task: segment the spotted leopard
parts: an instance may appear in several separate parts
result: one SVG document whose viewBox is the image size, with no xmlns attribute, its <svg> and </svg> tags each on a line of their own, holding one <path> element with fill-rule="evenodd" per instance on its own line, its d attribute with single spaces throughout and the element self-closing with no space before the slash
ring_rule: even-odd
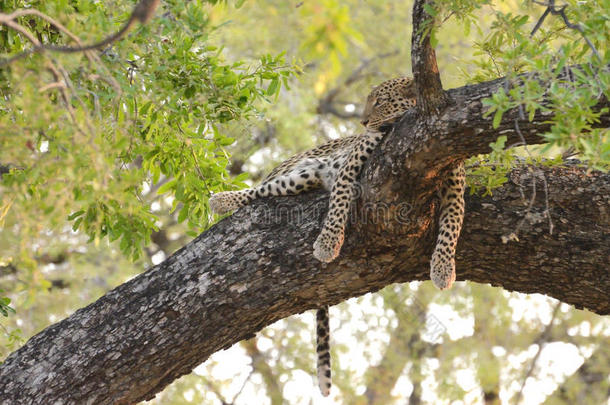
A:
<svg viewBox="0 0 610 405">
<path fill-rule="evenodd" d="M 368 95 L 362 121 L 367 131 L 362 134 L 333 140 L 314 149 L 296 155 L 277 166 L 256 188 L 218 193 L 210 197 L 210 207 L 215 213 L 223 214 L 245 205 L 257 198 L 270 196 L 293 195 L 321 186 L 331 191 L 329 209 L 321 231 L 313 246 L 314 256 L 321 261 L 330 262 L 338 256 L 344 237 L 344 231 L 351 202 L 355 193 L 354 184 L 365 162 L 383 137 L 380 127 L 394 122 L 416 104 L 416 90 L 411 78 L 403 77 L 389 80 L 379 85 Z M 440 289 L 449 288 L 455 280 L 455 250 L 462 223 L 464 212 L 463 194 L 464 190 L 464 168 L 462 163 L 452 171 L 441 191 L 439 230 L 436 246 L 432 256 L 430 272 L 431 281 Z M 331 378 L 329 342 L 329 325 L 328 306 L 317 310 L 317 332 L 318 382 L 323 396 L 330 394 Z"/>
<path fill-rule="evenodd" d="M 430 264 L 430 277 L 436 287 L 442 290 L 450 288 L 455 280 L 455 256 L 456 246 L 463 222 L 464 212 L 465 171 L 463 162 L 459 162 L 450 172 L 442 187 L 440 194 L 441 198 L 438 236 Z M 412 79 L 404 77 L 390 80 L 379 85 L 368 95 L 361 123 L 367 128 L 378 128 L 386 124 L 391 123 L 402 116 L 406 110 L 415 106 L 416 91 Z"/>
</svg>

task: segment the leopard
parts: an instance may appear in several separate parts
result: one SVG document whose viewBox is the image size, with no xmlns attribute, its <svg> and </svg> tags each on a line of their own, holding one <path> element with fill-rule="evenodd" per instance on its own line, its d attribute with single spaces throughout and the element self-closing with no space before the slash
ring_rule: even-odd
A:
<svg viewBox="0 0 610 405">
<path fill-rule="evenodd" d="M 441 290 L 449 289 L 456 280 L 455 261 L 455 256 L 458 239 L 462 228 L 465 211 L 464 197 L 466 174 L 463 160 L 452 167 L 440 190 L 440 212 L 438 233 L 435 246 L 430 263 L 430 278 L 434 285 Z M 413 79 L 408 77 L 402 77 L 386 81 L 373 89 L 367 98 L 361 122 L 365 128 L 378 128 L 392 124 L 398 119 L 402 117 L 406 111 L 416 106 L 416 91 Z"/>
<path fill-rule="evenodd" d="M 259 197 L 295 195 L 316 188 L 323 187 L 330 192 L 329 209 L 320 232 L 313 245 L 313 256 L 321 262 L 331 262 L 338 257 L 344 240 L 344 234 L 351 203 L 356 194 L 356 180 L 363 166 L 383 138 L 385 130 L 403 116 L 406 111 L 416 106 L 417 93 L 413 78 L 400 77 L 388 80 L 373 88 L 367 98 L 361 122 L 365 129 L 364 133 L 335 139 L 312 149 L 295 155 L 282 163 L 270 172 L 258 186 L 242 190 L 216 193 L 209 200 L 210 209 L 217 214 L 225 214 L 248 204 Z M 440 191 L 439 231 L 430 264 L 430 277 L 435 286 L 442 290 L 451 287 L 456 278 L 455 265 L 455 252 L 464 217 L 464 205 L 465 173 L 463 163 L 458 163 L 450 172 Z M 331 385 L 331 378 L 329 310 L 326 305 L 316 311 L 316 344 L 318 385 L 323 396 L 329 396 Z"/>
</svg>

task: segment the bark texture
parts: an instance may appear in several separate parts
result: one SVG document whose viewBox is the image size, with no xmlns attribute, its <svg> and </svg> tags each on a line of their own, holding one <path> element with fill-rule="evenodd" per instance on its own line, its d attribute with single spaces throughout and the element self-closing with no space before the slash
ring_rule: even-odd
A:
<svg viewBox="0 0 610 405">
<path fill-rule="evenodd" d="M 413 30 L 411 46 L 411 60 L 413 75 L 417 90 L 417 107 L 419 111 L 427 115 L 437 114 L 450 101 L 443 89 L 437 64 L 435 51 L 431 44 L 431 32 L 435 27 L 435 20 L 425 9 L 425 4 L 434 9 L 434 1 L 428 0 L 415 0 L 413 7 Z"/>
</svg>

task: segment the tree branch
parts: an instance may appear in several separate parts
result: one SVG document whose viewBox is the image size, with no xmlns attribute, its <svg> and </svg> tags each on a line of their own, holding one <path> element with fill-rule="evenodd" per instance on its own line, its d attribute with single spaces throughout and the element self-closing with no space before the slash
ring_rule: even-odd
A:
<svg viewBox="0 0 610 405">
<path fill-rule="evenodd" d="M 579 32 L 597 59 L 601 63 L 602 59 L 599 53 L 589 38 L 587 37 L 581 24 L 573 24 L 568 18 L 565 12 L 567 5 L 557 6 L 555 4 L 555 0 L 550 0 L 547 2 L 537 0 L 533 0 L 533 3 L 545 6 L 547 7 L 545 11 L 540 18 L 531 32 L 529 36 L 533 36 L 541 26 L 544 21 L 549 14 L 558 15 L 562 18 L 566 27 Z"/>
<path fill-rule="evenodd" d="M 382 59 L 396 55 L 399 53 L 397 49 L 395 51 L 379 54 L 369 58 L 362 59 L 360 65 L 340 84 L 326 92 L 326 94 L 319 100 L 316 112 L 319 114 L 330 114 L 343 119 L 360 118 L 361 116 L 361 112 L 346 112 L 345 110 L 341 111 L 334 105 L 336 97 L 344 90 L 359 80 L 366 76 L 362 72 L 373 62 L 378 59 Z"/>
<path fill-rule="evenodd" d="M 437 64 L 435 51 L 431 44 L 431 33 L 434 28 L 434 18 L 426 11 L 425 6 L 433 7 L 434 0 L 415 0 L 413 7 L 413 31 L 412 40 L 411 59 L 413 75 L 418 93 L 417 102 L 418 109 L 428 115 L 433 115 L 438 113 L 448 104 L 449 100 L 443 89 Z"/>
<path fill-rule="evenodd" d="M 515 112 L 508 112 L 497 131 L 483 114 L 482 100 L 503 84 L 503 79 L 449 91 L 450 96 L 457 101 L 432 120 L 409 111 L 373 154 L 361 175 L 361 195 L 355 204 L 342 253 L 334 263 L 322 264 L 312 257 L 312 246 L 326 212 L 329 197 L 323 190 L 292 197 L 259 200 L 215 225 L 162 263 L 117 288 L 85 308 L 34 336 L 0 366 L 0 395 L 11 403 L 52 403 L 60 398 L 65 402 L 132 403 L 150 398 L 178 377 L 189 372 L 213 353 L 253 336 L 260 329 L 287 316 L 377 290 L 392 283 L 428 279 L 428 265 L 436 234 L 437 193 L 443 178 L 442 174 L 455 160 L 490 151 L 488 145 L 499 133 L 508 135 L 509 143 L 517 140 L 513 123 Z M 537 200 L 520 232 L 520 242 L 501 244 L 501 236 L 521 219 L 528 203 L 522 200 L 520 189 L 530 178 L 527 167 L 513 170 L 509 181 L 491 197 L 468 196 L 465 219 L 457 254 L 458 279 L 487 283 L 516 291 L 548 294 L 570 304 L 602 314 L 610 314 L 610 275 L 607 264 L 610 259 L 610 218 L 606 210 L 610 203 L 610 175 L 571 166 L 535 169 L 544 171 L 548 179 L 550 211 L 556 221 L 554 235 L 549 235 L 539 217 L 545 210 L 545 202 Z M 537 116 L 519 126 L 529 145 L 544 141 L 538 135 L 549 128 L 548 116 Z M 594 126 L 610 127 L 610 114 L 605 112 Z M 596 108 L 609 107 L 608 100 L 603 99 Z"/>
<path fill-rule="evenodd" d="M 576 371 L 557 387 L 555 391 L 545 399 L 544 405 L 579 403 L 588 404 L 601 404 L 606 403 L 610 398 L 610 385 L 608 382 L 608 364 L 610 364 L 610 348 L 607 344 L 606 339 L 602 338 L 594 352 Z M 601 387 L 601 389 L 591 389 L 592 386 Z"/>
<path fill-rule="evenodd" d="M 160 0 L 140 0 L 134 7 L 127 22 L 116 32 L 95 43 L 86 45 L 81 45 L 77 38 L 64 27 L 53 19 L 37 10 L 18 10 L 10 14 L 0 13 L 0 23 L 19 32 L 28 38 L 34 44 L 33 48 L 16 54 L 9 58 L 0 60 L 0 67 L 7 65 L 15 61 L 35 53 L 39 53 L 46 50 L 64 53 L 72 53 L 83 52 L 101 48 L 119 40 L 124 36 L 135 23 L 139 21 L 141 24 L 145 24 L 152 18 Z M 30 38 L 26 29 L 22 26 L 14 21 L 19 16 L 33 14 L 49 22 L 76 41 L 78 45 L 74 47 L 68 46 L 60 46 L 49 44 L 41 44 L 35 39 Z"/>
</svg>

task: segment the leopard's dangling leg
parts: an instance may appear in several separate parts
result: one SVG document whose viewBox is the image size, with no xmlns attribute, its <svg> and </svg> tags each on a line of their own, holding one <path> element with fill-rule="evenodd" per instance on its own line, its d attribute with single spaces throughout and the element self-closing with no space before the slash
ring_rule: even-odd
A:
<svg viewBox="0 0 610 405">
<path fill-rule="evenodd" d="M 383 133 L 376 130 L 367 130 L 353 147 L 337 174 L 332 188 L 329 205 L 329 210 L 325 219 L 323 227 L 313 246 L 313 255 L 322 262 L 331 262 L 338 256 L 344 239 L 344 232 L 351 204 L 356 192 L 356 180 L 365 162 L 383 137 Z"/>
<path fill-rule="evenodd" d="M 296 166 L 288 172 L 266 180 L 260 185 L 253 188 L 235 191 L 220 192 L 213 195 L 209 200 L 209 204 L 213 212 L 219 214 L 223 214 L 237 209 L 248 204 L 255 199 L 270 196 L 277 196 L 294 195 L 318 187 L 322 184 L 322 176 L 328 163 L 324 160 L 320 159 L 309 159 Z"/>
<path fill-rule="evenodd" d="M 330 349 L 329 342 L 330 338 L 329 317 L 328 306 L 316 310 L 316 339 L 317 367 L 318 385 L 323 396 L 328 396 L 331 388 L 331 368 Z"/>
<path fill-rule="evenodd" d="M 458 239 L 462 227 L 465 210 L 464 198 L 465 184 L 465 171 L 464 164 L 462 161 L 452 170 L 441 191 L 441 198 L 439 227 L 436 245 L 430 263 L 430 277 L 435 286 L 441 290 L 446 289 L 451 287 L 456 278 L 455 263 L 455 256 Z"/>
</svg>

